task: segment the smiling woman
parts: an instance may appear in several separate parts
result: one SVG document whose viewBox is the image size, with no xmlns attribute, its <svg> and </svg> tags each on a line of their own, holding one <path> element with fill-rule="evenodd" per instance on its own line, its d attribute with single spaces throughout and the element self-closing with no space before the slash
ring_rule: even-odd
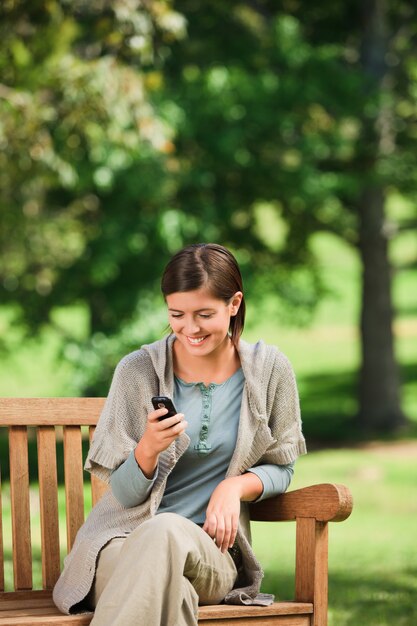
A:
<svg viewBox="0 0 417 626">
<path fill-rule="evenodd" d="M 233 255 L 224 247 L 214 244 L 188 246 L 173 257 L 167 266 L 162 278 L 161 286 L 168 308 L 170 326 L 177 339 L 173 347 L 174 367 L 177 374 L 183 379 L 189 382 L 197 379 L 207 383 L 214 382 L 218 383 L 232 375 L 240 366 L 236 345 L 243 329 L 245 314 L 245 306 L 242 279 L 239 267 Z"/>
<path fill-rule="evenodd" d="M 188 382 L 192 382 L 196 377 L 204 382 L 222 382 L 225 376 L 233 374 L 240 366 L 236 350 L 228 334 L 231 318 L 237 314 L 243 296 L 242 292 L 237 291 L 227 303 L 212 296 L 210 290 L 206 287 L 195 291 L 173 293 L 166 296 L 166 300 L 168 307 L 170 326 L 177 339 L 173 347 L 174 365 L 176 373 Z"/>
<path fill-rule="evenodd" d="M 249 502 L 264 499 L 285 491 L 290 483 L 295 459 L 306 451 L 301 428 L 298 395 L 292 368 L 284 354 L 260 341 L 253 345 L 240 339 L 245 319 L 245 303 L 240 269 L 231 252 L 217 244 L 195 244 L 177 252 L 166 267 L 160 284 L 167 305 L 171 335 L 124 357 L 116 369 L 108 397 L 94 435 L 85 468 L 110 483 L 111 489 L 96 505 L 80 531 L 53 593 L 58 608 L 67 613 L 95 607 L 93 626 L 127 626 L 141 623 L 151 626 L 196 626 L 198 618 L 198 604 L 270 604 L 274 597 L 259 593 L 262 571 L 250 545 Z M 171 397 L 180 413 L 167 417 L 167 408 L 153 409 L 151 399 L 155 395 Z"/>
<path fill-rule="evenodd" d="M 203 289 L 215 299 L 229 305 L 236 295 L 238 299 L 230 315 L 230 324 L 229 329 L 232 342 L 236 345 L 243 330 L 245 318 L 245 300 L 243 294 L 243 284 L 240 269 L 234 256 L 225 247 L 214 244 L 197 244 L 185 248 L 177 253 L 168 264 L 164 272 L 161 283 L 161 289 L 166 299 L 169 294 L 191 292 Z M 209 314 L 212 303 L 208 303 L 209 311 L 205 312 L 202 303 L 199 312 Z"/>
</svg>

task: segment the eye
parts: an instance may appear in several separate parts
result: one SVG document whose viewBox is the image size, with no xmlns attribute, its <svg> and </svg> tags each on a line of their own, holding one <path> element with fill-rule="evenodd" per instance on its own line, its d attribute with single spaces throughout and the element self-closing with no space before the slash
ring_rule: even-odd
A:
<svg viewBox="0 0 417 626">
<path fill-rule="evenodd" d="M 212 314 L 199 314 L 200 317 L 206 319 L 208 319 L 212 317 Z"/>
<path fill-rule="evenodd" d="M 176 314 L 172 313 L 170 314 L 172 318 L 180 318 L 184 315 L 180 313 Z"/>
</svg>

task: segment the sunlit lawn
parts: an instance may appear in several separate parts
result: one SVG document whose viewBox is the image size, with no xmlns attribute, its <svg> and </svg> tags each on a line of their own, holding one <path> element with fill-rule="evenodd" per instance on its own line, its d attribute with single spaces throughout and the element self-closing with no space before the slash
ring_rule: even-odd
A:
<svg viewBox="0 0 417 626">
<path fill-rule="evenodd" d="M 408 444 L 390 444 L 372 449 L 339 450 L 311 453 L 297 462 L 295 477 L 290 489 L 318 482 L 337 482 L 347 484 L 354 495 L 354 509 L 350 518 L 342 523 L 331 523 L 329 537 L 330 550 L 329 559 L 329 626 L 414 626 L 417 622 L 417 507 L 417 442 Z M 264 591 L 275 592 L 280 599 L 291 599 L 294 593 L 293 576 L 295 529 L 292 523 L 275 524 L 257 523 L 254 532 L 254 544 L 265 570 Z"/>
</svg>

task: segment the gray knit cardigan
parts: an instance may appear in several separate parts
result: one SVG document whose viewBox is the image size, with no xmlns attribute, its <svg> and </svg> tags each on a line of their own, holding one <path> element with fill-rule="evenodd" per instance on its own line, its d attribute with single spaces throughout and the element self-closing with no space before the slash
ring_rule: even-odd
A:
<svg viewBox="0 0 417 626">
<path fill-rule="evenodd" d="M 261 463 L 288 464 L 306 452 L 301 426 L 298 395 L 292 367 L 286 357 L 274 347 L 263 343 L 249 344 L 241 339 L 238 349 L 245 380 L 236 446 L 227 473 L 228 477 L 242 474 L 249 468 Z M 172 397 L 174 384 L 172 346 L 175 336 L 171 335 L 124 357 L 117 366 L 106 402 L 98 423 L 84 468 L 108 483 L 112 471 L 124 461 L 143 435 L 148 413 L 152 410 L 151 397 L 155 395 L 166 395 Z M 144 521 L 155 515 L 163 495 L 168 475 L 190 443 L 188 435 L 184 433 L 160 455 L 158 477 L 146 502 L 132 508 L 124 508 L 109 491 L 98 502 L 79 531 L 70 554 L 65 559 L 63 571 L 53 590 L 53 601 L 61 611 L 68 614 L 85 610 L 83 603 L 93 583 L 98 553 L 112 538 L 126 536 Z M 227 604 L 269 604 L 274 597 L 259 593 L 263 573 L 251 547 L 248 503 L 242 502 L 237 541 L 242 552 L 243 562 L 235 588 L 224 598 Z"/>
</svg>

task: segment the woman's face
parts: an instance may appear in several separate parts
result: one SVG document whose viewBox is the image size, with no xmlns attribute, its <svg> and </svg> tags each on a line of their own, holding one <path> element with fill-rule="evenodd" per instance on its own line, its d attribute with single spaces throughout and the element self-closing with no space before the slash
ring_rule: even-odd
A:
<svg viewBox="0 0 417 626">
<path fill-rule="evenodd" d="M 177 292 L 166 296 L 170 326 L 177 339 L 189 354 L 197 356 L 204 356 L 212 353 L 223 345 L 227 337 L 230 324 L 230 317 L 236 315 L 242 299 L 242 293 L 237 291 L 229 303 L 223 301 L 212 296 L 205 288 L 186 292 Z"/>
</svg>

